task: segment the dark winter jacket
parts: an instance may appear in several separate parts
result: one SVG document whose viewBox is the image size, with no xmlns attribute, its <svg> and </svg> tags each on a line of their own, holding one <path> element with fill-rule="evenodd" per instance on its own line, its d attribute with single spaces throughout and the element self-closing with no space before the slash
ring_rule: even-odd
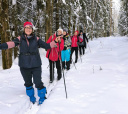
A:
<svg viewBox="0 0 128 114">
<path fill-rule="evenodd" d="M 84 46 L 86 47 L 86 42 L 88 42 L 88 39 L 85 33 L 83 33 L 83 42 L 82 41 L 80 45 L 83 43 Z M 78 36 L 80 37 L 80 33 Z"/>
<path fill-rule="evenodd" d="M 71 40 L 69 35 L 68 34 L 64 36 L 63 35 L 64 45 L 64 49 L 62 50 L 66 50 L 71 48 Z"/>
<path fill-rule="evenodd" d="M 57 47 L 52 48 L 47 50 L 46 57 L 50 59 L 52 61 L 58 61 L 58 59 L 61 60 L 61 51 L 63 50 L 64 46 L 64 41 L 62 37 L 61 39 L 61 43 L 56 43 Z M 47 42 L 48 43 L 53 42 L 51 41 L 55 41 L 56 37 L 55 33 L 54 35 L 50 36 Z"/>
<path fill-rule="evenodd" d="M 22 35 L 18 37 L 12 41 L 4 43 L 0 45 L 0 49 L 7 49 L 12 48 L 19 45 L 19 66 L 25 68 L 32 68 L 41 66 L 42 62 L 41 64 L 41 60 L 39 52 L 38 47 L 42 47 L 43 48 L 48 49 L 52 48 L 49 46 L 51 45 L 44 42 L 40 39 L 34 35 L 28 40 L 26 35 L 24 34 L 22 34 Z"/>
</svg>

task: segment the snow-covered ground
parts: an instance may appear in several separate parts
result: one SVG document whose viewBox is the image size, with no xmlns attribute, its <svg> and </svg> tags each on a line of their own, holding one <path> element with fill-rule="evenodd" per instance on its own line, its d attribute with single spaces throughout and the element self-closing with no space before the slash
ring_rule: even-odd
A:
<svg viewBox="0 0 128 114">
<path fill-rule="evenodd" d="M 128 37 L 111 37 L 107 38 L 99 38 L 89 42 L 89 45 L 91 49 L 91 53 L 88 47 L 86 51 L 86 55 L 82 56 L 82 64 L 80 58 L 76 66 L 77 70 L 73 67 L 67 72 L 66 77 L 67 90 L 68 94 L 68 99 L 65 98 L 65 92 L 64 88 L 63 79 L 59 81 L 49 97 L 41 106 L 35 106 L 30 111 L 29 107 L 30 103 L 29 102 L 29 98 L 26 96 L 25 91 L 24 83 L 17 64 L 17 59 L 15 60 L 11 69 L 5 70 L 0 71 L 0 114 L 128 114 Z M 42 80 L 46 85 L 49 81 L 49 76 L 48 61 L 45 57 L 45 51 L 41 49 L 40 50 L 43 65 L 42 66 Z M 38 100 L 36 89 L 35 89 L 37 100 Z"/>
</svg>

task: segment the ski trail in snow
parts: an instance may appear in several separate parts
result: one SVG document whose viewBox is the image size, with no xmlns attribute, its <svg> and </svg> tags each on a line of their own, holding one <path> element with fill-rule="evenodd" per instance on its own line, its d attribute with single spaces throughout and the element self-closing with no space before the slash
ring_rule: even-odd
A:
<svg viewBox="0 0 128 114">
<path fill-rule="evenodd" d="M 44 102 L 42 105 L 38 106 L 37 101 L 36 104 L 33 105 L 31 102 L 28 108 L 30 109 L 26 109 L 28 110 L 23 114 L 34 114 L 38 113 L 41 107 L 42 106 L 43 106 L 45 102 L 52 94 L 52 93 L 57 85 L 58 81 L 57 83 L 57 80 L 55 80 L 52 85 L 55 87 L 51 87 L 49 92 L 48 90 L 49 93 L 50 91 L 50 94 L 46 96 L 48 97 Z M 66 75 L 68 72 L 69 71 L 64 71 L 64 74 L 66 78 Z M 49 83 L 48 82 L 44 84 L 47 86 L 45 87 L 49 86 L 50 87 Z M 71 69 L 75 67 L 72 63 L 71 65 Z M 77 60 L 80 61 L 80 59 Z M 52 92 L 51 89 L 51 88 L 52 88 Z M 63 78 L 63 77 L 62 76 L 62 78 Z"/>
<path fill-rule="evenodd" d="M 5 103 L 0 101 L 0 104 L 5 105 L 3 106 L 11 107 L 11 104 Z"/>
<path fill-rule="evenodd" d="M 28 108 L 30 108 L 23 114 L 36 114 L 38 111 L 40 107 L 40 105 L 39 107 L 37 103 L 34 104 L 34 106 L 31 102 L 29 106 Z"/>
<path fill-rule="evenodd" d="M 24 83 L 18 67 L 18 60 L 16 59 L 13 63 L 12 68 L 8 70 L 4 70 L 0 72 L 0 92 L 1 90 L 0 99 L 0 114 L 58 114 L 128 114 L 127 105 L 128 107 L 128 69 L 127 71 L 128 65 L 128 50 L 127 52 L 128 46 L 128 42 L 127 38 L 118 38 L 112 37 L 108 38 L 100 38 L 90 41 L 91 54 L 88 48 L 85 51 L 85 55 L 81 57 L 82 59 L 82 64 L 79 57 L 78 63 L 75 64 L 77 69 L 75 69 L 74 64 L 71 65 L 71 69 L 67 72 L 65 71 L 66 84 L 68 95 L 68 99 L 65 98 L 65 92 L 64 88 L 63 79 L 61 79 L 50 96 L 41 106 L 37 106 L 37 104 L 33 105 L 29 105 L 29 99 L 25 92 L 25 88 L 23 85 Z M 44 57 L 45 53 L 41 48 L 42 72 L 42 80 L 47 87 L 49 80 L 49 68 L 47 68 L 49 61 Z M 38 99 L 37 93 L 37 89 L 35 87 L 36 98 Z M 55 79 L 57 74 L 55 69 Z M 73 60 L 75 60 L 74 57 L 75 57 L 73 54 Z M 102 70 L 99 70 L 101 66 Z"/>
<path fill-rule="evenodd" d="M 57 85 L 57 84 L 58 83 L 56 79 L 52 84 L 53 85 L 50 85 L 55 87 L 50 87 L 49 83 L 46 84 L 45 82 L 45 84 L 46 86 L 47 84 L 46 89 L 48 85 L 48 87 L 49 91 L 48 89 L 49 94 L 48 95 L 46 94 L 47 99 L 40 105 L 38 106 L 37 102 L 33 105 L 31 102 L 27 110 L 24 114 L 34 114 L 38 113 L 39 109 L 40 111 L 41 106 L 43 106 L 45 102 L 51 95 Z M 66 72 L 65 70 L 65 78 L 66 76 L 67 70 Z M 73 66 L 74 65 L 71 65 L 71 69 Z M 63 78 L 63 77 L 62 76 L 62 78 Z M 51 90 L 52 90 L 52 91 L 51 92 Z"/>
</svg>

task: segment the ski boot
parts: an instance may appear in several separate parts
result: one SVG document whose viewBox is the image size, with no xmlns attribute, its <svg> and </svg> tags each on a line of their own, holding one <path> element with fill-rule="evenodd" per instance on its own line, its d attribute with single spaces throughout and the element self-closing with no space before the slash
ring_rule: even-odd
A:
<svg viewBox="0 0 128 114">
<path fill-rule="evenodd" d="M 44 89 L 38 89 L 38 96 L 40 97 L 38 105 L 41 105 L 44 101 L 46 98 L 45 97 L 46 91 L 46 87 L 42 88 Z"/>
<path fill-rule="evenodd" d="M 31 85 L 30 87 L 26 87 L 26 93 L 30 98 L 30 100 L 34 105 L 36 101 L 36 98 L 34 96 L 34 89 Z"/>
</svg>

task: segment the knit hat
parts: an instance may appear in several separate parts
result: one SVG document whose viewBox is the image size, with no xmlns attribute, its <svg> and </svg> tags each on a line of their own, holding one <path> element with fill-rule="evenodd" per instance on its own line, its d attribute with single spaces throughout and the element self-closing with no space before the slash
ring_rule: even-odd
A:
<svg viewBox="0 0 128 114">
<path fill-rule="evenodd" d="M 63 29 L 59 29 L 56 31 L 61 31 L 63 35 Z"/>
<path fill-rule="evenodd" d="M 80 29 L 80 34 L 82 32 L 83 33 L 82 29 L 81 31 Z"/>
<path fill-rule="evenodd" d="M 62 30 L 65 31 L 67 34 L 68 30 L 66 28 Z"/>
<path fill-rule="evenodd" d="M 30 22 L 25 22 L 24 24 L 24 28 L 28 25 L 32 27 L 33 29 L 33 24 Z"/>
<path fill-rule="evenodd" d="M 78 30 L 74 31 L 78 33 L 77 34 L 78 36 L 79 32 Z"/>
</svg>

